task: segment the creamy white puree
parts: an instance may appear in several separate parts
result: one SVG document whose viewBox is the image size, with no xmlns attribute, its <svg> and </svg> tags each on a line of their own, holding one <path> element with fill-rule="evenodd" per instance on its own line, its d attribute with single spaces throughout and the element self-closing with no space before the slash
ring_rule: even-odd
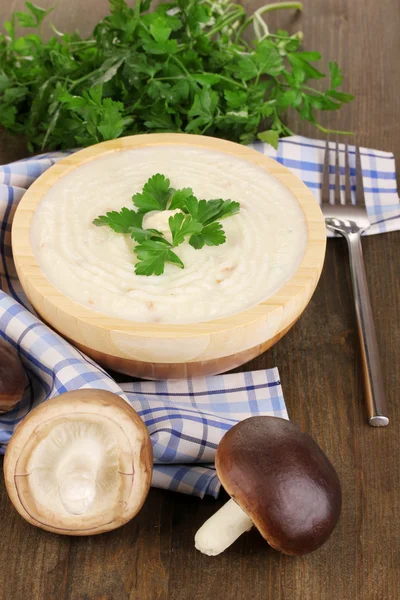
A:
<svg viewBox="0 0 400 600">
<path fill-rule="evenodd" d="M 291 192 L 265 170 L 249 162 L 224 153 L 183 146 L 163 146 L 115 152 L 93 160 L 62 177 L 47 193 L 37 207 L 32 221 L 31 238 L 35 256 L 43 273 L 64 294 L 89 308 L 111 316 L 143 322 L 185 323 L 202 321 L 231 315 L 255 304 L 275 293 L 295 272 L 304 256 L 307 240 L 307 229 L 304 214 Z M 191 187 L 198 199 L 222 198 L 240 202 L 240 213 L 221 222 L 228 238 L 223 245 L 195 250 L 186 242 L 174 249 L 186 266 L 182 270 L 168 263 L 162 276 L 137 276 L 134 271 L 135 256 L 133 250 L 135 242 L 127 235 L 117 234 L 107 227 L 97 227 L 91 223 L 97 216 L 126 207 L 133 208 L 131 196 L 140 191 L 147 179 L 156 173 L 167 175 L 175 189 Z M 162 226 L 162 215 L 152 213 L 147 227 Z"/>
</svg>

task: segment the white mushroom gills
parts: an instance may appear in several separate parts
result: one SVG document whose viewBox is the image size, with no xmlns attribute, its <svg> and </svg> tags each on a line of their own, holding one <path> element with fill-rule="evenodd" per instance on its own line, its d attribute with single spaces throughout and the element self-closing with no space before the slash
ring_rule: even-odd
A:
<svg viewBox="0 0 400 600">
<path fill-rule="evenodd" d="M 109 391 L 98 389 L 83 389 L 63 393 L 42 403 L 31 411 L 17 428 L 8 445 L 4 462 L 4 472 L 7 491 L 11 501 L 20 515 L 30 523 L 45 530 L 65 535 L 94 535 L 115 529 L 125 524 L 139 512 L 147 496 L 151 481 L 152 469 L 152 446 L 148 430 L 142 420 L 125 399 Z"/>
<path fill-rule="evenodd" d="M 244 533 L 252 528 L 253 522 L 248 516 L 232 498 L 209 519 L 205 522 L 195 535 L 195 546 L 197 550 L 209 556 L 215 556 L 221 553 L 225 550 L 232 544 Z"/>
<path fill-rule="evenodd" d="M 30 476 L 36 479 L 37 489 L 43 499 L 54 498 L 54 494 L 58 495 L 60 501 L 66 512 L 72 515 L 82 515 L 88 512 L 95 502 L 100 504 L 109 495 L 114 496 L 113 487 L 118 488 L 118 451 L 117 441 L 104 425 L 88 422 L 71 420 L 56 426 L 38 445 L 35 449 L 32 456 L 32 463 L 33 469 Z"/>
</svg>

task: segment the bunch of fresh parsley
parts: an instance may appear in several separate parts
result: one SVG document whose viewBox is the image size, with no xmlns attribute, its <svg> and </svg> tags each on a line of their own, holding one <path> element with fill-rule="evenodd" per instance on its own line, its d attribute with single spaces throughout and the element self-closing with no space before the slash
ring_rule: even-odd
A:
<svg viewBox="0 0 400 600">
<path fill-rule="evenodd" d="M 134 251 L 138 259 L 135 268 L 136 275 L 160 275 L 164 273 L 165 263 L 170 263 L 180 268 L 184 268 L 184 264 L 172 249 L 181 244 L 189 237 L 189 244 L 196 249 L 200 249 L 205 245 L 214 246 L 223 244 L 226 240 L 225 233 L 219 221 L 240 212 L 240 203 L 229 200 L 216 199 L 211 201 L 199 200 L 195 197 L 191 188 L 176 190 L 170 187 L 170 180 L 161 174 L 155 174 L 146 182 L 141 193 L 133 195 L 132 200 L 136 210 L 124 207 L 119 211 L 111 211 L 95 219 L 93 223 L 98 226 L 108 226 L 116 232 L 130 235 L 137 243 L 134 247 Z M 168 241 L 162 233 L 154 229 L 143 229 L 143 219 L 146 212 L 176 210 L 180 211 L 169 217 L 168 223 L 172 242 Z"/>
<path fill-rule="evenodd" d="M 6 35 L 0 35 L 0 124 L 10 132 L 25 135 L 30 149 L 43 148 L 55 149 L 89 145 L 126 135 L 148 132 L 184 132 L 217 136 L 248 144 L 257 137 L 275 146 L 280 136 L 292 134 L 283 121 L 288 109 L 293 108 L 306 120 L 325 130 L 317 123 L 315 111 L 337 109 L 352 99 L 351 95 L 337 90 L 343 79 L 337 63 L 330 63 L 330 81 L 325 92 L 319 91 L 309 84 L 325 76 L 310 63 L 320 60 L 319 52 L 300 52 L 302 34 L 289 35 L 286 31 L 270 33 L 261 15 L 279 7 L 301 9 L 301 2 L 285 2 L 265 5 L 248 18 L 243 7 L 228 0 L 174 0 L 160 5 L 150 13 L 150 0 L 138 0 L 132 9 L 124 0 L 109 0 L 111 14 L 97 24 L 90 39 L 83 39 L 77 34 L 62 33 L 53 28 L 56 35 L 46 42 L 41 33 L 42 21 L 50 11 L 26 2 L 27 12 L 15 12 L 10 21 L 4 24 Z M 243 34 L 249 25 L 254 25 L 256 40 L 250 45 Z M 33 30 L 25 36 L 17 36 L 16 25 Z"/>
</svg>

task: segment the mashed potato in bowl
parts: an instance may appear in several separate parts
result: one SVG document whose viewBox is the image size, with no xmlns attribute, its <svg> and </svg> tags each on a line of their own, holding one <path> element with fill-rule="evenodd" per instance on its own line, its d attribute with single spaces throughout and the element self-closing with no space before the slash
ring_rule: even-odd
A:
<svg viewBox="0 0 400 600">
<path fill-rule="evenodd" d="M 308 236 L 305 216 L 293 193 L 265 169 L 249 161 L 224 152 L 189 146 L 165 144 L 152 147 L 141 147 L 105 154 L 77 167 L 58 180 L 42 197 L 33 215 L 30 232 L 32 249 L 39 267 L 48 280 L 66 296 L 91 309 L 112 317 L 146 323 L 192 323 L 221 318 L 237 313 L 270 297 L 290 279 L 298 268 L 305 254 Z M 167 263 L 163 275 L 141 276 L 135 274 L 134 240 L 128 235 L 116 233 L 107 227 L 96 227 L 92 222 L 98 216 L 123 207 L 134 208 L 131 199 L 154 173 L 164 173 L 175 190 L 190 186 L 198 199 L 229 199 L 240 203 L 240 213 L 221 221 L 226 235 L 226 242 L 219 246 L 205 246 L 197 251 L 186 242 L 173 249 L 186 266 L 183 270 Z M 145 228 L 165 229 L 169 214 L 160 212 L 145 215 Z"/>
</svg>

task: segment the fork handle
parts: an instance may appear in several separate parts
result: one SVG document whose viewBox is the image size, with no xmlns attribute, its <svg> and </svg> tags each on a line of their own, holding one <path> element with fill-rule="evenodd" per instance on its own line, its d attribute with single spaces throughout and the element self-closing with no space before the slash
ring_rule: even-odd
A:
<svg viewBox="0 0 400 600">
<path fill-rule="evenodd" d="M 350 258 L 350 265 L 358 330 L 361 346 L 361 351 L 365 389 L 369 426 L 388 426 L 389 421 L 386 401 L 376 333 L 364 265 L 360 233 L 350 233 L 346 237 L 348 243 Z"/>
</svg>

